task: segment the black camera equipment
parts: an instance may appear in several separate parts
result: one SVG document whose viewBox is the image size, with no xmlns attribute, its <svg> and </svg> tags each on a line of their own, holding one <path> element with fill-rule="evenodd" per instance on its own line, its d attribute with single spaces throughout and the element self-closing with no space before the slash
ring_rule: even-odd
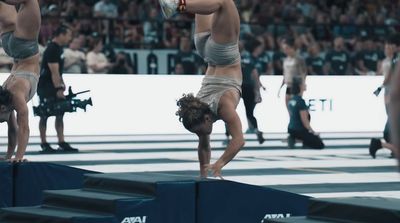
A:
<svg viewBox="0 0 400 223">
<path fill-rule="evenodd" d="M 78 99 L 74 99 L 77 95 L 82 94 L 88 92 L 90 92 L 90 90 L 82 91 L 77 93 L 73 93 L 71 87 L 69 87 L 68 91 L 68 95 L 66 95 L 65 99 L 50 99 L 42 101 L 38 106 L 33 106 L 34 115 L 37 116 L 47 116 L 45 117 L 61 115 L 65 113 L 66 112 L 76 112 L 77 108 L 81 108 L 82 109 L 86 112 L 86 106 L 88 105 L 92 106 L 92 100 L 91 98 L 83 100 Z"/>
</svg>

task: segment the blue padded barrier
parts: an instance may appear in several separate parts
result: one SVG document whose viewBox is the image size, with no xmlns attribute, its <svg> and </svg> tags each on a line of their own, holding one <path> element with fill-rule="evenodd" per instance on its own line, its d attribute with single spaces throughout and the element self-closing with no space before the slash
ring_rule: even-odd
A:
<svg viewBox="0 0 400 223">
<path fill-rule="evenodd" d="M 255 222 L 259 223 L 270 216 L 274 217 L 279 215 L 284 217 L 295 216 L 303 216 L 307 214 L 307 210 L 309 197 L 305 196 L 263 187 L 222 180 L 217 180 L 213 181 L 202 181 L 198 183 L 197 208 L 197 223 L 216 223 L 227 222 L 232 223 Z"/>
<path fill-rule="evenodd" d="M 82 188 L 84 179 L 84 174 L 93 172 L 62 165 L 59 165 L 50 163 L 30 162 L 17 164 L 15 165 L 14 184 L 14 206 L 29 206 L 38 205 L 42 203 L 43 196 L 42 193 L 43 190 L 50 190 L 73 189 Z"/>
<path fill-rule="evenodd" d="M 5 162 L 0 162 L 0 207 L 11 207 L 13 204 L 13 171 L 12 164 Z"/>
</svg>

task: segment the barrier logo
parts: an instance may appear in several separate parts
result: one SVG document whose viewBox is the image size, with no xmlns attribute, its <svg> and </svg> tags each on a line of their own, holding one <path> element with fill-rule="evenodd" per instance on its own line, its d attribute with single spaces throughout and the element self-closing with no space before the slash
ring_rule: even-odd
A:
<svg viewBox="0 0 400 223">
<path fill-rule="evenodd" d="M 122 220 L 121 223 L 146 223 L 147 216 L 144 216 L 140 217 L 127 217 Z"/>
<path fill-rule="evenodd" d="M 265 220 L 274 219 L 287 218 L 291 217 L 291 214 L 289 213 L 284 214 L 284 213 L 271 214 L 267 213 L 264 217 L 264 219 L 260 222 L 263 223 L 267 221 Z"/>
<path fill-rule="evenodd" d="M 313 112 L 317 111 L 324 112 L 332 112 L 334 108 L 333 107 L 333 99 L 323 98 L 319 98 L 321 99 L 312 98 L 314 99 L 308 99 L 308 102 L 309 110 Z"/>
</svg>

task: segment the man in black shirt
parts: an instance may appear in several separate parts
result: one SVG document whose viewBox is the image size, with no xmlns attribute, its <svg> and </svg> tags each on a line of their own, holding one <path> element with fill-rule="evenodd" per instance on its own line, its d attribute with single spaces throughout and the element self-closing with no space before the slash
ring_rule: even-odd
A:
<svg viewBox="0 0 400 223">
<path fill-rule="evenodd" d="M 184 74 L 198 74 L 199 72 L 199 68 L 203 63 L 202 58 L 193 51 L 190 40 L 187 36 L 183 36 L 180 40 L 180 48 L 177 54 L 175 55 L 176 65 L 180 64 L 183 66 Z"/>
<path fill-rule="evenodd" d="M 369 38 L 364 40 L 363 47 L 364 49 L 356 55 L 356 60 L 357 72 L 361 75 L 376 75 L 378 63 L 384 59 L 384 56 L 382 52 L 377 50 L 375 44 L 372 40 L 372 39 Z"/>
<path fill-rule="evenodd" d="M 306 62 L 309 76 L 310 75 L 325 75 L 324 67 L 325 63 L 325 61 L 320 55 L 320 49 L 318 44 L 313 44 L 309 49 L 310 55 L 306 60 Z"/>
<path fill-rule="evenodd" d="M 64 92 L 65 90 L 65 85 L 62 76 L 64 65 L 63 46 L 67 45 L 70 41 L 72 36 L 71 31 L 68 27 L 61 25 L 55 32 L 52 40 L 48 45 L 44 53 L 41 68 L 41 72 L 39 80 L 37 93 L 38 93 L 40 99 L 40 103 L 49 103 L 59 100 L 65 100 Z M 73 152 L 77 152 L 78 150 L 73 148 L 67 143 L 64 140 L 64 131 L 63 115 L 56 115 L 55 124 L 58 140 L 59 150 Z M 40 119 L 39 126 L 41 141 L 41 147 L 44 152 L 56 152 L 47 142 L 46 138 L 47 120 L 48 116 L 41 116 Z"/>
<path fill-rule="evenodd" d="M 350 64 L 351 60 L 349 54 L 345 51 L 344 44 L 344 39 L 341 37 L 336 37 L 334 41 L 334 50 L 330 52 L 327 54 L 325 59 L 328 66 L 328 69 L 329 75 L 343 75 L 350 74 Z"/>
</svg>

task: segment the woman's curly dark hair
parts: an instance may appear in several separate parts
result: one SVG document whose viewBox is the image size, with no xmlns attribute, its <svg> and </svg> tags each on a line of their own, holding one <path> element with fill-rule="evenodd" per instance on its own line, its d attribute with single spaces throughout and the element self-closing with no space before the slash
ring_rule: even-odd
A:
<svg viewBox="0 0 400 223">
<path fill-rule="evenodd" d="M 177 101 L 177 105 L 179 108 L 177 112 L 176 113 L 177 116 L 179 116 L 179 121 L 183 123 L 184 127 L 189 130 L 194 126 L 200 124 L 204 121 L 204 116 L 207 114 L 212 114 L 212 113 L 209 107 L 206 103 L 202 102 L 192 94 L 183 94 L 182 98 L 181 98 Z"/>
<path fill-rule="evenodd" d="M 12 97 L 10 91 L 0 86 L 0 105 L 10 106 L 8 105 L 10 105 L 12 101 Z"/>
</svg>

